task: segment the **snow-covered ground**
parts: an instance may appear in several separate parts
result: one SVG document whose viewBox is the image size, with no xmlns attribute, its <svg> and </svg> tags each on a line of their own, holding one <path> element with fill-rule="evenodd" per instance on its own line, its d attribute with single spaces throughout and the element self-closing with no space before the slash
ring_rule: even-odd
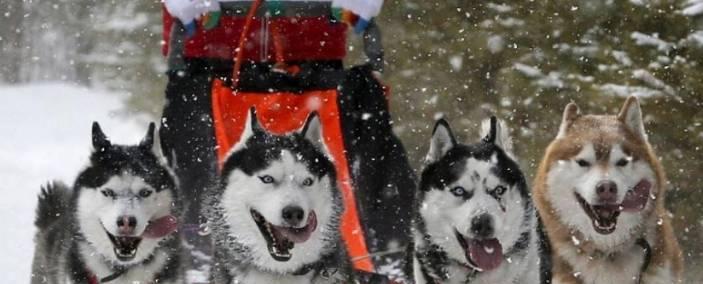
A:
<svg viewBox="0 0 703 284">
<path fill-rule="evenodd" d="M 33 236 L 35 231 L 33 223 L 37 192 L 42 184 L 53 179 L 58 179 L 70 184 L 81 169 L 87 163 L 91 148 L 90 130 L 92 121 L 98 121 L 111 140 L 118 143 L 136 143 L 144 136 L 146 127 L 146 119 L 142 117 L 127 117 L 119 114 L 122 107 L 123 95 L 78 87 L 62 83 L 47 83 L 28 86 L 0 86 L 0 191 L 3 196 L 0 200 L 0 253 L 0 272 L 4 283 L 27 283 L 30 275 L 33 252 Z"/>
</svg>

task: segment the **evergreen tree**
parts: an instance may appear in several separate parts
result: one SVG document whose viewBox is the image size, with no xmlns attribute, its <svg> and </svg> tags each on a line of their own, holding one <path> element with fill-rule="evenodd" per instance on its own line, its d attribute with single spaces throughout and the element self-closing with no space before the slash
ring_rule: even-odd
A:
<svg viewBox="0 0 703 284">
<path fill-rule="evenodd" d="M 491 112 L 506 120 L 513 129 L 518 153 L 528 171 L 533 172 L 548 142 L 555 136 L 564 106 L 571 101 L 576 101 L 585 112 L 616 114 L 625 97 L 633 94 L 641 97 L 650 140 L 661 157 L 670 181 L 668 203 L 674 217 L 676 229 L 690 266 L 701 267 L 700 261 L 703 250 L 698 240 L 703 233 L 701 215 L 703 192 L 698 189 L 703 180 L 699 173 L 703 168 L 703 118 L 701 114 L 703 85 L 703 43 L 698 18 L 690 10 L 698 1 L 613 1 L 607 0 L 509 1 L 501 4 L 481 1 L 404 1 L 388 2 L 383 20 L 390 64 L 388 80 L 394 91 L 393 105 L 395 109 L 396 127 L 414 157 L 423 157 L 435 112 L 443 112 L 458 125 L 472 129 Z M 468 139 L 478 139 L 478 133 L 464 133 Z M 689 7 L 689 14 L 681 12 Z"/>
</svg>

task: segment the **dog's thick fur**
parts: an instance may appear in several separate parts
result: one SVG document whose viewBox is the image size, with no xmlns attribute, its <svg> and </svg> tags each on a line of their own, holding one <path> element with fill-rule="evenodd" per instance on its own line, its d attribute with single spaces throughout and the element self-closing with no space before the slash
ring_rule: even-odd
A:
<svg viewBox="0 0 703 284">
<path fill-rule="evenodd" d="M 283 135 L 272 134 L 260 127 L 253 108 L 247 117 L 244 130 L 239 142 L 235 144 L 225 160 L 221 175 L 221 186 L 207 198 L 204 208 L 215 241 L 214 268 L 211 275 L 214 283 L 348 283 L 352 280 L 351 265 L 339 232 L 339 224 L 343 206 L 334 167 L 325 150 L 319 120 L 316 115 L 312 115 L 300 131 Z M 292 224 L 286 213 L 286 208 L 298 208 L 300 213 L 297 224 Z M 291 230 L 306 231 L 306 235 L 294 242 L 290 235 Z"/>
<path fill-rule="evenodd" d="M 178 235 L 172 232 L 175 227 L 177 181 L 165 164 L 165 160 L 153 148 L 154 123 L 150 125 L 147 135 L 139 145 L 131 146 L 113 145 L 102 132 L 98 124 L 93 123 L 93 150 L 88 167 L 79 174 L 72 189 L 59 182 L 49 183 L 40 191 L 35 223 L 38 231 L 35 237 L 36 246 L 30 283 L 182 283 L 182 273 L 179 266 L 180 242 Z M 129 244 L 119 243 L 123 240 L 129 240 Z M 155 229 L 154 224 L 165 225 Z"/>
<path fill-rule="evenodd" d="M 674 283 L 680 281 L 682 269 L 682 255 L 673 232 L 669 215 L 664 206 L 666 183 L 664 172 L 647 138 L 637 97 L 629 97 L 618 115 L 582 115 L 574 102 L 566 106 L 558 134 L 548 147 L 538 170 L 534 186 L 534 200 L 543 222 L 551 245 L 553 283 Z"/>
<path fill-rule="evenodd" d="M 473 144 L 461 144 L 457 142 L 446 121 L 440 119 L 436 124 L 427 157 L 427 165 L 423 171 L 417 196 L 417 209 L 414 225 L 413 273 L 416 283 L 538 283 L 540 278 L 540 249 L 537 231 L 538 222 L 525 179 L 511 151 L 511 141 L 507 131 L 496 118 L 484 122 L 483 140 Z"/>
</svg>

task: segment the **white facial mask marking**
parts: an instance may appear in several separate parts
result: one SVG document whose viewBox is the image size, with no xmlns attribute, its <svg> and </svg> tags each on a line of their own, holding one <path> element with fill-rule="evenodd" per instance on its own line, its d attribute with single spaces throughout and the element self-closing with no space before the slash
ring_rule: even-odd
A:
<svg viewBox="0 0 703 284">
<path fill-rule="evenodd" d="M 274 161 L 265 169 L 250 176 L 239 170 L 232 171 L 227 178 L 227 185 L 222 197 L 222 205 L 225 211 L 226 222 L 230 227 L 230 234 L 236 238 L 238 242 L 249 248 L 254 261 L 257 265 L 279 272 L 290 272 L 296 270 L 304 263 L 310 263 L 318 258 L 329 241 L 333 241 L 330 237 L 339 233 L 329 231 L 328 225 L 336 218 L 331 189 L 332 182 L 327 175 L 320 179 L 310 173 L 306 165 L 301 162 L 286 149 L 282 154 L 281 159 Z M 292 258 L 285 262 L 277 262 L 270 256 L 266 241 L 251 216 L 250 209 L 256 209 L 270 223 L 277 225 L 282 225 L 281 211 L 287 205 L 297 205 L 305 209 L 305 218 L 314 209 L 318 223 L 317 228 L 308 240 L 302 243 L 295 244 L 294 248 L 290 251 Z M 259 177 L 269 175 L 277 181 L 270 184 L 264 184 Z M 304 179 L 312 176 L 314 183 L 310 186 L 302 186 Z"/>
<path fill-rule="evenodd" d="M 595 162 L 595 151 L 592 144 L 585 144 L 582 149 L 573 159 L 553 162 L 547 176 L 547 197 L 563 223 L 580 231 L 585 234 L 587 238 L 595 240 L 597 244 L 603 248 L 613 247 L 629 238 L 631 229 L 640 224 L 641 212 L 621 212 L 617 220 L 615 232 L 605 235 L 597 233 L 593 228 L 591 220 L 581 207 L 573 193 L 577 193 L 590 204 L 597 204 L 597 199 L 596 185 L 601 181 L 606 180 L 614 182 L 617 187 L 617 203 L 621 203 L 625 197 L 625 193 L 643 179 L 647 179 L 656 185 L 654 171 L 646 161 L 629 159 L 629 163 L 621 168 L 615 164 L 621 159 L 628 159 L 623 150 L 622 145 L 616 143 L 610 151 L 607 168 Z M 577 160 L 583 159 L 591 163 L 589 167 L 578 166 Z M 653 205 L 649 202 L 645 210 Z"/>
<path fill-rule="evenodd" d="M 134 216 L 137 220 L 135 236 L 140 236 L 146 227 L 149 221 L 161 217 L 171 214 L 174 201 L 172 194 L 168 189 L 157 192 L 140 177 L 126 173 L 122 173 L 109 179 L 106 183 L 98 188 L 82 188 L 78 201 L 77 215 L 81 231 L 86 238 L 95 248 L 97 252 L 110 259 L 117 261 L 113 251 L 113 245 L 106 234 L 106 230 L 113 235 L 118 235 L 117 220 L 119 216 Z M 136 257 L 130 262 L 139 262 L 149 255 L 161 239 L 155 239 L 143 238 L 139 246 Z M 152 194 L 146 198 L 137 198 L 139 191 L 145 188 L 151 190 Z M 110 189 L 114 191 L 116 199 L 104 196 L 102 190 Z"/>
<path fill-rule="evenodd" d="M 468 237 L 472 236 L 471 229 L 471 221 L 474 217 L 484 214 L 489 214 L 493 217 L 495 233 L 495 238 L 499 240 L 505 250 L 510 249 L 511 245 L 516 242 L 524 228 L 522 228 L 525 214 L 523 201 L 518 190 L 503 183 L 491 173 L 491 169 L 495 164 L 497 157 L 492 157 L 490 162 L 481 161 L 471 158 L 467 160 L 464 172 L 458 180 L 442 190 L 431 190 L 425 194 L 424 202 L 420 205 L 420 213 L 424 220 L 428 231 L 432 237 L 433 242 L 443 247 L 451 258 L 461 261 L 466 261 L 464 250 L 457 241 L 455 230 Z M 472 197 L 467 200 L 457 197 L 451 193 L 451 189 L 459 185 L 469 191 L 474 189 Z M 486 192 L 486 188 L 493 190 L 497 185 L 502 185 L 507 188 L 506 192 L 502 195 L 500 203 L 492 196 Z M 480 175 L 479 180 L 471 179 L 475 171 Z M 505 212 L 501 207 L 502 203 L 505 207 Z"/>
</svg>

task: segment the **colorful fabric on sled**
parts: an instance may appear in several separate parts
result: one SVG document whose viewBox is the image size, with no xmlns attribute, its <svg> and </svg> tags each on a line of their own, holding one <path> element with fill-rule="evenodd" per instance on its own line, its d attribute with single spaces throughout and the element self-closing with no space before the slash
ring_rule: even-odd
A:
<svg viewBox="0 0 703 284">
<path fill-rule="evenodd" d="M 283 134 L 299 129 L 312 111 L 317 111 L 321 122 L 326 146 L 330 152 L 337 171 L 339 187 L 342 192 L 345 209 L 342 219 L 341 226 L 342 234 L 348 250 L 356 269 L 372 272 L 374 268 L 371 260 L 368 256 L 368 252 L 363 231 L 358 217 L 357 206 L 346 156 L 342 131 L 340 121 L 340 112 L 337 104 L 338 94 L 336 89 L 306 91 L 302 93 L 292 93 L 284 92 L 268 93 L 248 92 L 240 91 L 233 93 L 232 89 L 219 79 L 215 79 L 212 86 L 212 103 L 216 137 L 218 146 L 218 159 L 221 165 L 228 151 L 239 139 L 250 107 L 255 107 L 262 126 L 273 133 Z"/>
<path fill-rule="evenodd" d="M 264 17 L 265 12 L 273 5 L 266 1 L 264 6 L 255 16 L 248 35 L 244 53 L 246 60 L 259 62 L 272 61 L 275 53 L 273 41 L 273 34 L 270 30 L 271 25 L 277 27 L 281 36 L 278 41 L 282 43 L 285 51 L 284 57 L 285 61 L 319 60 L 342 60 L 346 54 L 346 44 L 347 28 L 345 24 L 331 19 L 330 2 L 325 7 L 320 4 L 311 4 L 302 7 L 282 8 L 297 16 L 291 16 L 285 13 L 281 16 Z M 231 8 L 223 9 L 219 12 L 217 25 L 208 29 L 203 27 L 212 24 L 213 15 L 202 18 L 195 22 L 197 26 L 194 30 L 192 35 L 186 39 L 183 56 L 187 58 L 208 58 L 233 59 L 245 21 L 245 14 L 236 14 Z M 164 55 L 168 54 L 173 18 L 164 7 L 163 14 L 163 34 L 164 44 L 162 51 Z M 248 6 L 242 6 L 239 12 L 248 11 Z M 285 3 L 290 1 L 275 1 Z"/>
<path fill-rule="evenodd" d="M 372 19 L 379 15 L 384 0 L 333 0 L 332 8 L 333 10 L 333 16 L 337 19 L 342 21 L 353 27 L 356 33 L 360 33 L 364 31 Z"/>
</svg>

